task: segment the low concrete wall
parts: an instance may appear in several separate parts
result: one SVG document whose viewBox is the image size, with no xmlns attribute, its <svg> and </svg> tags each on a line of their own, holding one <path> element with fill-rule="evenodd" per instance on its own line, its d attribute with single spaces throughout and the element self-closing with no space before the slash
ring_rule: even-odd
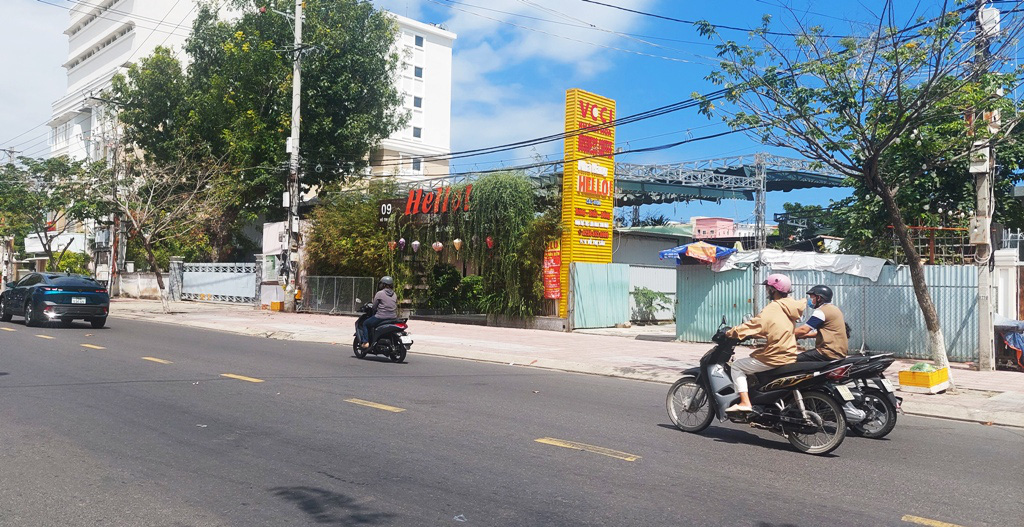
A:
<svg viewBox="0 0 1024 527">
<path fill-rule="evenodd" d="M 522 329 L 530 329 L 565 332 L 568 331 L 568 324 L 566 319 L 555 317 L 548 317 L 544 316 L 540 317 L 525 318 L 502 315 L 489 315 L 487 317 L 487 326 L 504 327 Z"/>
<path fill-rule="evenodd" d="M 119 282 L 119 296 L 127 298 L 148 299 L 152 299 L 156 300 L 160 299 L 158 286 L 155 274 L 150 272 L 145 273 L 123 273 L 118 276 Z M 165 287 L 169 284 L 169 276 L 166 272 L 162 274 Z"/>
</svg>

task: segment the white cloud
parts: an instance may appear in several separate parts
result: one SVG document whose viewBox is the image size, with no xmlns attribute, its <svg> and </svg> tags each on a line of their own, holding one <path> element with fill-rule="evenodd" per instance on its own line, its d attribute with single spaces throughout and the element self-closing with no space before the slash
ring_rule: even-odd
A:
<svg viewBox="0 0 1024 527">
<path fill-rule="evenodd" d="M 606 47 L 636 48 L 643 45 L 614 33 L 635 32 L 644 23 L 643 16 L 573 0 L 489 0 L 454 4 L 444 25 L 457 34 L 453 62 L 453 87 L 452 144 L 454 150 L 501 144 L 560 132 L 564 125 L 564 103 L 559 102 L 564 90 L 611 68 L 618 52 Z M 625 7 L 640 10 L 650 8 L 656 0 L 632 0 L 617 3 Z M 557 143 L 538 147 L 542 154 L 557 151 L 561 146 Z M 506 159 L 523 156 L 525 152 L 507 152 L 499 155 Z"/>
<path fill-rule="evenodd" d="M 0 87 L 0 99 L 2 106 L 0 113 L 0 141 L 6 141 L 47 120 L 51 114 L 51 104 L 66 92 L 66 71 L 60 66 L 67 58 L 67 38 L 63 33 L 69 19 L 67 10 L 28 0 L 7 0 L 4 4 L 5 12 L 0 23 L 0 49 L 5 49 L 0 67 L 4 74 Z M 29 154 L 41 155 L 48 152 L 45 141 L 45 128 L 38 128 L 31 133 L 15 139 L 8 144 L 0 144 L 1 149 L 24 143 L 15 148 Z"/>
<path fill-rule="evenodd" d="M 453 144 L 460 145 L 458 149 L 468 149 L 498 145 L 560 132 L 564 125 L 564 104 L 560 102 L 539 102 L 510 105 L 497 104 L 493 105 L 472 107 L 460 114 L 457 127 L 453 127 Z M 525 164 L 531 162 L 529 158 L 536 153 L 543 154 L 560 153 L 562 146 L 558 141 L 539 145 L 534 148 L 524 148 L 497 154 L 497 159 L 512 160 L 514 164 Z M 470 170 L 474 162 L 482 162 L 488 158 L 453 159 L 452 163 L 458 169 Z M 482 165 L 478 168 L 490 168 L 490 165 Z"/>
</svg>

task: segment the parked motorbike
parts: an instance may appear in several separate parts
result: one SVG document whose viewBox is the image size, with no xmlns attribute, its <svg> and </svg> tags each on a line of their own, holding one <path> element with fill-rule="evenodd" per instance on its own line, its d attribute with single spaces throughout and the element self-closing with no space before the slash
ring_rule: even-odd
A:
<svg viewBox="0 0 1024 527">
<path fill-rule="evenodd" d="M 739 341 L 725 337 L 726 322 L 723 316 L 722 326 L 711 340 L 717 344 L 701 358 L 699 366 L 682 372 L 683 376 L 673 384 L 668 393 L 666 403 L 669 416 L 673 423 L 683 431 L 698 433 L 707 428 L 716 416 L 720 422 L 728 420 L 771 431 L 785 437 L 798 451 L 819 455 L 827 454 L 840 446 L 846 436 L 847 422 L 841 406 L 845 401 L 836 399 L 825 386 L 828 382 L 843 381 L 853 365 L 821 362 L 798 362 L 749 376 L 749 394 L 754 412 L 725 414 L 725 409 L 738 401 L 739 397 L 732 384 L 729 362 Z"/>
<path fill-rule="evenodd" d="M 414 341 L 406 332 L 408 328 L 407 319 L 392 319 L 384 320 L 368 333 L 370 344 L 368 348 L 361 347 L 358 335 L 359 329 L 364 321 L 374 315 L 375 311 L 371 304 L 365 304 L 359 310 L 362 314 L 355 322 L 356 331 L 353 346 L 354 355 L 362 360 L 368 354 L 381 355 L 389 358 L 393 362 L 399 363 L 404 361 L 408 352 L 411 348 Z"/>
<path fill-rule="evenodd" d="M 847 400 L 843 407 L 850 430 L 857 435 L 869 438 L 879 439 L 889 434 L 895 427 L 898 414 L 901 410 L 902 398 L 896 396 L 893 384 L 884 376 L 884 372 L 895 360 L 894 355 L 890 353 L 854 354 L 832 364 L 851 365 L 847 379 L 843 382 L 827 383 L 826 387 L 834 397 Z"/>
</svg>

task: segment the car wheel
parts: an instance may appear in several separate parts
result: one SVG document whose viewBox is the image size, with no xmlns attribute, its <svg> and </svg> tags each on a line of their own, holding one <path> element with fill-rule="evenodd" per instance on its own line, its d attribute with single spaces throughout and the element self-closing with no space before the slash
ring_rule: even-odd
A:
<svg viewBox="0 0 1024 527">
<path fill-rule="evenodd" d="M 35 311 L 32 300 L 26 303 L 24 311 L 25 325 L 27 327 L 35 327 L 39 325 L 39 322 L 36 318 Z"/>
<path fill-rule="evenodd" d="M 8 313 L 7 302 L 4 298 L 0 298 L 0 321 L 5 322 L 9 322 L 12 318 L 12 314 Z"/>
<path fill-rule="evenodd" d="M 96 318 L 89 319 L 92 328 L 96 329 L 100 329 L 104 327 L 106 323 L 107 317 L 100 317 Z"/>
</svg>

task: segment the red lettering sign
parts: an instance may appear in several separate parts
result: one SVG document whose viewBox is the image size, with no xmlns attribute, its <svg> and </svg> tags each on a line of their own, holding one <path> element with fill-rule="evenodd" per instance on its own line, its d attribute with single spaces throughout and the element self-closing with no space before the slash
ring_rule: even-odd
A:
<svg viewBox="0 0 1024 527">
<path fill-rule="evenodd" d="M 578 137 L 578 150 L 582 153 L 597 156 L 611 156 L 614 152 L 614 145 L 612 141 L 596 138 L 586 135 L 582 135 Z"/>
<path fill-rule="evenodd" d="M 606 106 L 599 106 L 591 102 L 580 100 L 580 114 L 581 118 L 589 120 L 598 121 L 601 123 L 608 123 L 614 120 L 614 111 Z"/>
<path fill-rule="evenodd" d="M 614 189 L 611 180 L 580 174 L 577 178 L 577 191 L 582 194 L 598 196 L 606 198 L 611 198 Z"/>
<path fill-rule="evenodd" d="M 460 211 L 468 212 L 470 208 L 470 196 L 472 189 L 472 185 L 467 185 L 463 191 L 453 191 L 450 186 L 432 191 L 426 191 L 422 189 L 410 190 L 406 203 L 405 215 L 426 214 L 436 214 Z"/>
<path fill-rule="evenodd" d="M 595 133 L 603 135 L 608 137 L 612 137 L 613 133 L 611 128 L 600 125 L 594 125 L 590 124 L 580 121 L 578 124 L 578 129 L 586 133 Z M 602 126 L 601 128 L 597 128 L 598 126 Z"/>
</svg>

